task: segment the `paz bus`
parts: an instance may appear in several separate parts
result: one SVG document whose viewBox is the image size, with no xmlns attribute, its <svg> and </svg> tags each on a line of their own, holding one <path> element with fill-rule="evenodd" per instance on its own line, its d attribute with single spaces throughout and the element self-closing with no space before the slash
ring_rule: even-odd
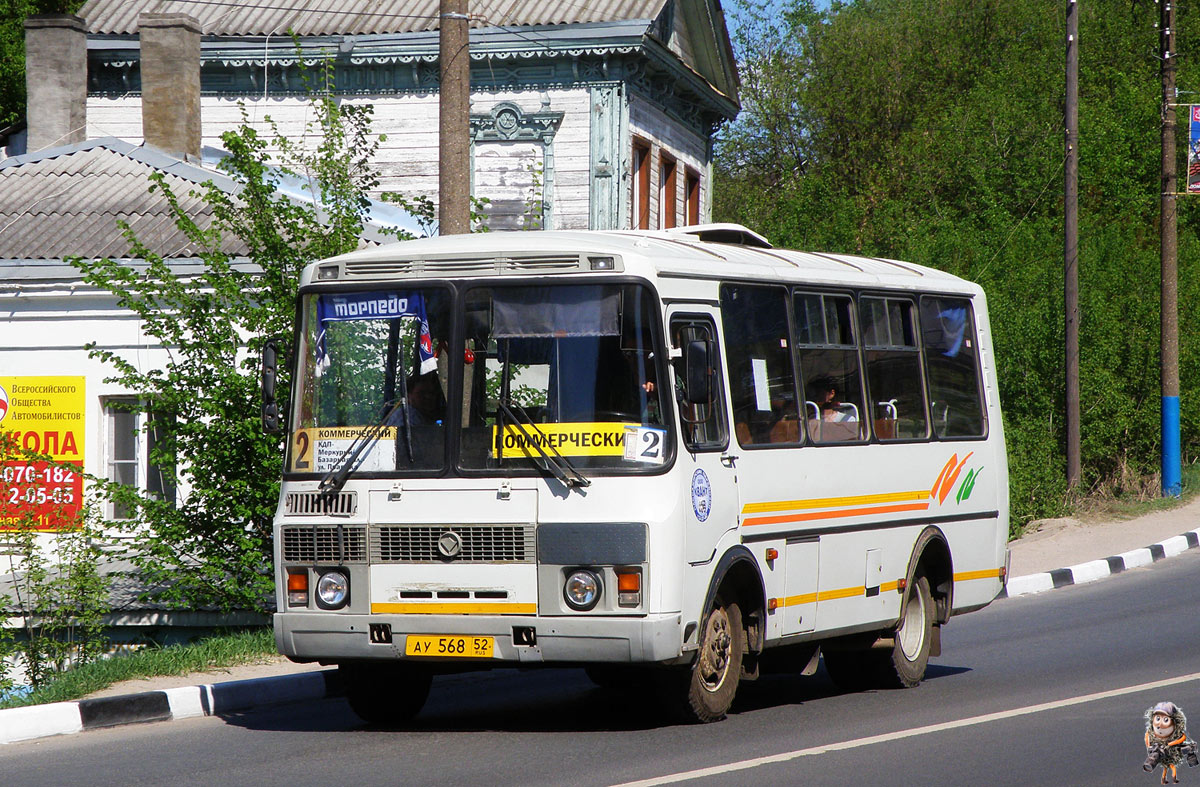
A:
<svg viewBox="0 0 1200 787">
<path fill-rule="evenodd" d="M 286 430 L 287 455 L 274 534 L 278 610 L 273 623 L 279 651 L 295 660 L 338 665 L 353 711 L 369 722 L 401 723 L 421 710 L 436 674 L 505 666 L 581 666 L 599 686 L 652 685 L 656 697 L 697 722 L 723 719 L 740 684 L 772 668 L 812 675 L 822 658 L 833 681 L 846 688 L 917 685 L 952 616 L 985 607 L 1003 590 L 1007 572 L 1007 465 L 985 296 L 977 285 L 928 267 L 889 259 L 784 251 L 737 224 L 663 230 L 463 234 L 401 242 L 312 263 L 302 272 L 288 402 L 275 401 L 275 347 L 264 353 L 264 419 Z"/>
</svg>

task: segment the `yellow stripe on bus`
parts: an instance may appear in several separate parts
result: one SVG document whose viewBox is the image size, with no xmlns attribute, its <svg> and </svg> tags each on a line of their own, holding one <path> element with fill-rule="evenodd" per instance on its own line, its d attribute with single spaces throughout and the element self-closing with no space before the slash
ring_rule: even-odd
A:
<svg viewBox="0 0 1200 787">
<path fill-rule="evenodd" d="M 913 511 L 927 510 L 929 506 L 929 501 L 923 502 L 908 502 L 859 508 L 784 514 L 772 516 L 762 516 L 743 519 L 742 526 L 750 526 L 769 525 L 821 520 Z"/>
<path fill-rule="evenodd" d="M 818 601 L 824 601 L 844 598 L 848 598 L 865 595 L 867 589 L 863 586 L 852 587 L 818 592 Z"/>
<path fill-rule="evenodd" d="M 789 607 L 821 601 L 826 601 L 865 595 L 866 591 L 865 585 L 831 590 L 820 591 L 816 593 L 809 593 L 777 599 L 779 606 Z M 894 587 L 895 583 L 890 583 Z"/>
<path fill-rule="evenodd" d="M 537 614 L 537 604 L 497 602 L 499 603 L 371 603 L 371 614 L 423 614 L 476 615 Z"/>
<path fill-rule="evenodd" d="M 1001 574 L 1001 569 L 992 569 L 955 573 L 953 576 L 954 581 L 966 581 L 979 579 L 998 578 Z"/>
<path fill-rule="evenodd" d="M 809 593 L 800 595 L 787 597 L 779 600 L 781 606 L 786 607 L 812 603 L 817 600 L 818 593 Z"/>
<path fill-rule="evenodd" d="M 746 504 L 742 510 L 743 514 L 761 513 L 804 509 L 846 507 L 851 506 L 906 501 L 927 500 L 931 496 L 928 490 L 913 491 L 866 495 L 810 499 L 753 503 Z"/>
</svg>

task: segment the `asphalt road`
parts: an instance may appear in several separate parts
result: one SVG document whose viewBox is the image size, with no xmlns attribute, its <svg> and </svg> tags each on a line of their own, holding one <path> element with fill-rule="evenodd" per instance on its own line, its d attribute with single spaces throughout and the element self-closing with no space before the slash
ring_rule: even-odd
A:
<svg viewBox="0 0 1200 787">
<path fill-rule="evenodd" d="M 769 784 L 1156 785 L 1159 777 L 1142 772 L 1144 709 L 1171 699 L 1200 721 L 1200 549 L 1090 585 L 997 602 L 983 611 L 954 620 L 943 632 L 943 654 L 931 664 L 926 682 L 914 690 L 842 694 L 819 672 L 813 677 L 773 676 L 744 685 L 732 715 L 721 724 L 676 726 L 645 707 L 639 696 L 595 688 L 579 670 L 507 671 L 437 679 L 430 702 L 409 731 L 366 728 L 340 699 L 272 708 L 238 715 L 121 728 L 0 747 L 0 783 L 7 785 L 120 784 L 440 785 L 445 784 L 608 785 L 692 775 L 683 784 Z M 1200 769 L 1181 769 L 1180 783 L 1200 784 Z"/>
</svg>

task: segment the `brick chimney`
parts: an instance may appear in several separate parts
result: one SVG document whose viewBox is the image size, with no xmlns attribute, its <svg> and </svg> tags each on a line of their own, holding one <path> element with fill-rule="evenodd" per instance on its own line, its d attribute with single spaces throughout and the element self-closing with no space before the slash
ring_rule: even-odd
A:
<svg viewBox="0 0 1200 787">
<path fill-rule="evenodd" d="M 183 14 L 156 14 L 144 13 L 139 16 L 140 59 L 143 135 L 145 143 L 173 155 L 199 157 L 201 145 L 200 93 L 200 53 L 201 29 L 198 20 Z"/>
<path fill-rule="evenodd" d="M 26 44 L 27 134 L 27 151 L 31 153 L 48 148 L 80 142 L 86 139 L 87 67 L 86 46 L 86 25 L 83 19 L 72 15 L 31 15 L 24 22 Z"/>
</svg>

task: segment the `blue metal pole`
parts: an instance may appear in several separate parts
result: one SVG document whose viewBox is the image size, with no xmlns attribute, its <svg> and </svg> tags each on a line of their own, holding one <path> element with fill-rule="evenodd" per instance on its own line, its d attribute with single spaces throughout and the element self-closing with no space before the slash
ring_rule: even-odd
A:
<svg viewBox="0 0 1200 787">
<path fill-rule="evenodd" d="M 1180 401 L 1178 396 L 1163 396 L 1162 401 L 1161 421 L 1162 433 L 1162 491 L 1164 496 L 1181 496 L 1181 451 L 1180 428 Z"/>
</svg>

